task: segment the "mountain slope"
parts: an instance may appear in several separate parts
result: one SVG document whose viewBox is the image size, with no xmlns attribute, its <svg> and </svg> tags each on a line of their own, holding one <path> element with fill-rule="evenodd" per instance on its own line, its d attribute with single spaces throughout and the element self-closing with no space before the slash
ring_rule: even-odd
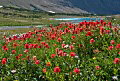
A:
<svg viewBox="0 0 120 81">
<path fill-rule="evenodd" d="M 120 14 L 120 0 L 70 0 L 68 1 L 73 2 L 71 3 L 75 5 L 74 6 L 89 12 L 97 14 Z"/>
<path fill-rule="evenodd" d="M 40 10 L 49 11 L 47 12 L 52 11 L 58 13 L 87 13 L 102 14 L 120 14 L 120 0 L 0 0 L 0 5 L 6 6 L 10 6 L 22 8 L 33 10 Z"/>
</svg>

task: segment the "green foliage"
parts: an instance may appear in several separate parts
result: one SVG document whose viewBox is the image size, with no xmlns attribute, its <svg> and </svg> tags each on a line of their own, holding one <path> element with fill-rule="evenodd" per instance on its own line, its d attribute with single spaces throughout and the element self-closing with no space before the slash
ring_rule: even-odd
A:
<svg viewBox="0 0 120 81">
<path fill-rule="evenodd" d="M 51 26 L 51 29 L 50 27 L 48 32 L 48 28 L 40 29 L 34 29 L 34 31 L 28 32 L 23 36 L 17 37 L 19 38 L 13 37 L 9 38 L 11 37 L 6 38 L 6 40 L 1 42 L 0 45 L 0 59 L 1 63 L 0 64 L 0 68 L 1 80 L 10 81 L 16 80 L 21 81 L 107 81 L 105 80 L 111 81 L 114 79 L 113 76 L 117 76 L 118 81 L 120 80 L 120 49 L 120 37 L 117 31 L 114 30 L 114 28 L 109 28 L 111 27 L 109 23 L 108 22 L 105 26 L 104 22 L 100 21 L 99 24 L 92 24 L 96 22 L 94 22 L 87 24 L 87 22 L 84 22 L 81 24 L 76 25 L 72 24 L 60 24 L 57 26 Z M 104 27 L 104 32 L 103 30 L 102 32 L 100 27 Z M 109 47 L 112 46 L 112 48 Z M 112 43 L 110 42 L 113 41 Z"/>
</svg>

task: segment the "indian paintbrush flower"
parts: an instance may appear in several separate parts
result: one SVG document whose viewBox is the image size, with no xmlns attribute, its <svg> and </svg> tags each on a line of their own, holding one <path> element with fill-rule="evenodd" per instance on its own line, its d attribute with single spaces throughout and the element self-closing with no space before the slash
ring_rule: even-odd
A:
<svg viewBox="0 0 120 81">
<path fill-rule="evenodd" d="M 59 66 L 57 66 L 54 68 L 54 72 L 57 73 L 61 72 L 61 70 Z"/>
</svg>

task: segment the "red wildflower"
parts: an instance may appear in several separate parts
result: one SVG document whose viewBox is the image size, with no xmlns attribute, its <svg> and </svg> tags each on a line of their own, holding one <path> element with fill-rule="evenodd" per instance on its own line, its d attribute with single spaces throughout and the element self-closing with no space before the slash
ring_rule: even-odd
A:
<svg viewBox="0 0 120 81">
<path fill-rule="evenodd" d="M 43 45 L 47 48 L 49 48 L 51 47 L 47 44 Z"/>
<path fill-rule="evenodd" d="M 61 42 L 62 40 L 63 39 L 59 37 L 57 40 L 59 41 L 57 42 Z"/>
<path fill-rule="evenodd" d="M 69 28 L 73 28 L 72 24 L 71 26 L 70 24 Z"/>
<path fill-rule="evenodd" d="M 117 27 L 112 28 L 113 31 L 116 32 L 119 30 Z"/>
<path fill-rule="evenodd" d="M 106 34 L 108 34 L 112 31 L 109 30 L 105 30 Z"/>
<path fill-rule="evenodd" d="M 83 30 L 83 28 L 79 28 L 79 31 L 82 32 Z"/>
<path fill-rule="evenodd" d="M 27 48 L 33 48 L 33 44 L 29 44 L 29 47 Z"/>
<path fill-rule="evenodd" d="M 97 69 L 95 70 L 100 70 L 102 68 L 99 66 L 94 67 Z"/>
<path fill-rule="evenodd" d="M 30 60 L 30 56 L 26 56 L 26 59 L 29 60 Z"/>
<path fill-rule="evenodd" d="M 115 46 L 110 46 L 109 45 L 108 50 L 112 50 L 114 47 Z"/>
<path fill-rule="evenodd" d="M 6 64 L 7 60 L 6 58 L 3 58 L 1 62 L 2 64 Z"/>
<path fill-rule="evenodd" d="M 64 33 L 66 33 L 70 30 L 67 28 L 66 28 L 64 29 Z"/>
<path fill-rule="evenodd" d="M 77 37 L 75 36 L 70 37 L 73 39 L 74 39 Z"/>
<path fill-rule="evenodd" d="M 36 47 L 39 48 L 41 48 L 41 46 Z"/>
<path fill-rule="evenodd" d="M 32 60 L 36 61 L 38 59 L 36 58 L 38 57 L 34 56 L 33 55 Z"/>
<path fill-rule="evenodd" d="M 46 65 L 47 66 L 51 66 L 51 62 L 47 62 Z"/>
<path fill-rule="evenodd" d="M 111 39 L 110 44 L 115 44 L 115 42 L 116 41 L 112 40 Z"/>
<path fill-rule="evenodd" d="M 115 58 L 114 60 L 114 64 L 116 64 L 120 63 L 120 58 Z"/>
<path fill-rule="evenodd" d="M 73 70 L 74 73 L 79 74 L 80 73 L 80 69 L 76 68 Z"/>
<path fill-rule="evenodd" d="M 70 56 L 72 57 L 76 56 L 76 53 L 74 52 L 70 52 Z"/>
<path fill-rule="evenodd" d="M 62 44 L 62 48 L 64 48 L 65 44 Z"/>
<path fill-rule="evenodd" d="M 26 58 L 22 58 L 22 60 L 26 60 Z"/>
<path fill-rule="evenodd" d="M 90 44 L 94 43 L 96 41 L 93 39 L 94 38 L 90 39 Z"/>
<path fill-rule="evenodd" d="M 53 46 L 57 46 L 57 44 L 53 44 Z"/>
<path fill-rule="evenodd" d="M 15 54 L 16 52 L 16 50 L 12 50 L 12 54 Z"/>
<path fill-rule="evenodd" d="M 66 56 L 68 54 L 65 52 L 64 51 L 63 56 Z"/>
<path fill-rule="evenodd" d="M 105 27 L 100 27 L 100 35 L 104 34 L 104 30 L 105 32 L 104 28 Z"/>
<path fill-rule="evenodd" d="M 54 39 L 57 37 L 53 34 L 52 36 L 51 34 L 51 38 Z"/>
<path fill-rule="evenodd" d="M 117 53 L 120 54 L 120 52 Z"/>
<path fill-rule="evenodd" d="M 59 51 L 59 48 L 57 48 L 55 49 L 56 53 L 57 55 Z"/>
<path fill-rule="evenodd" d="M 7 46 L 2 46 L 3 49 L 7 48 Z"/>
<path fill-rule="evenodd" d="M 84 46 L 81 44 L 78 45 L 79 48 Z"/>
<path fill-rule="evenodd" d="M 106 22 L 103 22 L 102 25 L 105 26 L 106 24 Z"/>
<path fill-rule="evenodd" d="M 20 58 L 20 56 L 16 56 L 16 60 L 19 60 Z"/>
<path fill-rule="evenodd" d="M 3 38 L 6 38 L 6 36 L 3 36 Z"/>
<path fill-rule="evenodd" d="M 30 51 L 26 49 L 25 51 L 24 49 L 24 53 L 28 53 Z"/>
<path fill-rule="evenodd" d="M 88 31 L 86 35 L 87 36 L 92 36 L 92 32 Z"/>
<path fill-rule="evenodd" d="M 23 54 L 19 54 L 20 57 L 24 55 Z"/>
<path fill-rule="evenodd" d="M 41 38 L 36 39 L 39 41 L 41 41 Z"/>
<path fill-rule="evenodd" d="M 48 69 L 44 68 L 42 69 L 43 73 L 46 73 L 48 71 L 46 70 Z"/>
<path fill-rule="evenodd" d="M 63 50 L 59 50 L 58 54 L 59 56 L 63 56 L 64 53 Z"/>
<path fill-rule="evenodd" d="M 113 24 L 110 22 L 108 22 L 108 25 L 111 26 Z"/>
<path fill-rule="evenodd" d="M 29 48 L 29 44 L 25 44 L 24 47 L 24 48 L 28 49 Z"/>
<path fill-rule="evenodd" d="M 103 23 L 104 21 L 105 20 L 100 20 L 100 23 Z"/>
<path fill-rule="evenodd" d="M 6 51 L 10 50 L 7 48 L 2 49 L 5 51 Z"/>
<path fill-rule="evenodd" d="M 61 70 L 59 66 L 57 66 L 54 68 L 54 72 L 61 72 Z"/>
<path fill-rule="evenodd" d="M 13 45 L 14 47 L 18 46 L 15 42 Z"/>
<path fill-rule="evenodd" d="M 35 63 L 36 64 L 40 64 L 40 60 L 36 60 Z"/>
<path fill-rule="evenodd" d="M 73 29 L 72 34 L 78 34 L 78 30 L 76 30 L 78 29 L 74 30 Z"/>
<path fill-rule="evenodd" d="M 116 49 L 120 49 L 120 44 L 117 44 L 116 47 Z"/>
<path fill-rule="evenodd" d="M 51 58 L 55 58 L 56 54 L 51 54 Z"/>
<path fill-rule="evenodd" d="M 41 42 L 41 44 L 45 45 L 46 43 L 45 42 Z"/>
<path fill-rule="evenodd" d="M 69 46 L 70 50 L 73 50 L 75 48 L 73 47 L 75 46 L 71 45 Z"/>
<path fill-rule="evenodd" d="M 37 48 L 38 46 L 38 44 L 33 44 L 33 48 Z"/>
</svg>

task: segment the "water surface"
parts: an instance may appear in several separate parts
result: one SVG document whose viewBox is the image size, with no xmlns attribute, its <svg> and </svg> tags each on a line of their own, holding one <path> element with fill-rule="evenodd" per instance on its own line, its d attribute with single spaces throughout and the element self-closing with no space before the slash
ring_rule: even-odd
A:
<svg viewBox="0 0 120 81">
<path fill-rule="evenodd" d="M 53 20 L 58 20 L 71 22 L 76 23 L 85 21 L 89 22 L 90 21 L 99 21 L 104 19 L 102 18 L 91 18 L 87 17 L 85 18 L 53 18 Z"/>
</svg>

